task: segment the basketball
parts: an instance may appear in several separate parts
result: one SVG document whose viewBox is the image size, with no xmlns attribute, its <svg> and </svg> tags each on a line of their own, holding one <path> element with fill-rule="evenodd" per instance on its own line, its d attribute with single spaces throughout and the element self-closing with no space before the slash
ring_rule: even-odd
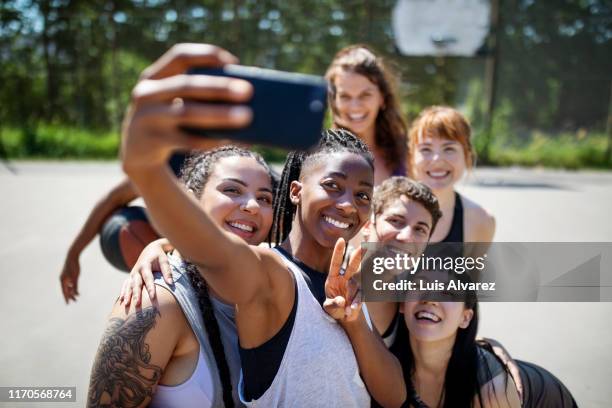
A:
<svg viewBox="0 0 612 408">
<path fill-rule="evenodd" d="M 129 272 L 134 265 L 145 246 L 154 240 L 158 239 L 159 236 L 149 223 L 144 207 L 132 206 L 134 207 L 125 207 L 118 210 L 111 215 L 102 228 L 100 235 L 100 242 L 103 254 L 108 261 L 116 268 L 123 271 Z"/>
</svg>

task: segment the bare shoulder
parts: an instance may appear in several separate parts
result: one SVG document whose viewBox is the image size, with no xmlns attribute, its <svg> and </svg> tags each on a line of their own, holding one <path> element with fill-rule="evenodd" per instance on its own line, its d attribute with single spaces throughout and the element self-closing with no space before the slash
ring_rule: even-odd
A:
<svg viewBox="0 0 612 408">
<path fill-rule="evenodd" d="M 259 246 L 254 248 L 254 249 L 262 263 L 263 270 L 266 271 L 269 281 L 269 287 L 272 289 L 271 292 L 275 292 L 279 291 L 284 292 L 292 287 L 293 283 L 293 279 L 290 271 L 288 267 L 285 263 L 280 254 L 271 248 Z"/>
<path fill-rule="evenodd" d="M 144 294 L 141 306 L 137 307 L 133 305 L 128 308 L 116 303 L 110 315 L 98 349 L 91 373 L 87 406 L 131 406 L 136 407 L 148 405 L 165 368 L 184 330 L 179 329 L 186 321 L 179 306 L 173 296 L 166 290 L 158 290 L 158 294 L 154 303 Z"/>
<path fill-rule="evenodd" d="M 491 242 L 495 233 L 496 221 L 493 215 L 486 209 L 474 201 L 464 196 L 461 196 L 465 217 L 465 229 L 466 231 L 465 242 Z"/>
<path fill-rule="evenodd" d="M 511 378 L 504 370 L 481 387 L 482 407 L 477 397 L 474 405 L 479 407 L 488 408 L 496 407 L 503 408 L 517 408 L 521 406 L 521 404 L 517 389 Z"/>
<path fill-rule="evenodd" d="M 141 295 L 142 302 L 140 306 L 136 307 L 132 301 L 128 309 L 117 302 L 116 302 L 109 317 L 109 320 L 113 318 L 126 319 L 133 315 L 137 315 L 147 309 L 154 308 L 159 315 L 159 320 L 164 321 L 164 325 L 173 326 L 178 326 L 177 318 L 183 316 L 182 310 L 176 299 L 168 289 L 162 286 L 156 285 L 156 298 L 152 301 L 149 297 L 147 290 L 143 287 Z"/>
</svg>

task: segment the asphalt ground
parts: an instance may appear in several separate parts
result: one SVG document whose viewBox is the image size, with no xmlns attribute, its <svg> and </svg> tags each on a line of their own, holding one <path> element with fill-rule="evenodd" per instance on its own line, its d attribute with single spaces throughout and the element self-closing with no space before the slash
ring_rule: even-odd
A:
<svg viewBox="0 0 612 408">
<path fill-rule="evenodd" d="M 96 240 L 81 256 L 80 298 L 76 304 L 64 305 L 58 279 L 67 247 L 96 200 L 122 176 L 117 162 L 18 162 L 10 165 L 0 164 L 0 303 L 4 312 L 0 318 L 0 386 L 77 386 L 77 399 L 75 403 L 33 404 L 0 403 L 0 406 L 84 406 L 90 369 L 107 316 L 126 276 L 106 263 Z M 472 174 L 460 188 L 461 192 L 488 208 L 497 218 L 496 240 L 530 242 L 575 241 L 612 242 L 612 172 L 574 172 L 514 169 L 479 169 Z M 497 339 L 504 344 L 514 357 L 533 362 L 550 370 L 566 384 L 582 407 L 612 407 L 612 303 L 482 303 L 480 335 Z"/>
</svg>

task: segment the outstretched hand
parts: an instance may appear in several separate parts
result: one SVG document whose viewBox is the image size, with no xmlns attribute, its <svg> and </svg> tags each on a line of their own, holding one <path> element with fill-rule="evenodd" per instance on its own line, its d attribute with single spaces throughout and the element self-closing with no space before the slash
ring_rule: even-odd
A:
<svg viewBox="0 0 612 408">
<path fill-rule="evenodd" d="M 354 277 L 360 266 L 362 253 L 361 248 L 356 249 L 350 256 L 346 270 L 343 273 L 341 269 L 346 248 L 346 243 L 344 239 L 340 238 L 335 245 L 325 286 L 326 299 L 323 306 L 325 311 L 336 320 L 340 322 L 351 322 L 358 318 L 361 307 L 361 290 L 359 282 Z"/>
<path fill-rule="evenodd" d="M 122 152 L 123 168 L 128 174 L 164 164 L 174 150 L 210 149 L 226 143 L 218 140 L 191 136 L 182 131 L 180 127 L 215 128 L 239 128 L 250 124 L 252 113 L 250 108 L 242 104 L 250 99 L 253 91 L 250 83 L 240 79 L 202 75 L 187 75 L 186 71 L 191 68 L 200 67 L 218 67 L 228 64 L 237 63 L 237 58 L 219 47 L 205 44 L 177 44 L 144 71 L 138 83 L 133 90 L 131 105 L 124 120 L 122 132 Z"/>
<path fill-rule="evenodd" d="M 69 254 L 66 258 L 60 277 L 60 282 L 62 291 L 66 304 L 69 304 L 70 300 L 76 302 L 78 294 L 78 281 L 80 273 L 80 266 L 78 256 L 72 256 Z"/>
</svg>

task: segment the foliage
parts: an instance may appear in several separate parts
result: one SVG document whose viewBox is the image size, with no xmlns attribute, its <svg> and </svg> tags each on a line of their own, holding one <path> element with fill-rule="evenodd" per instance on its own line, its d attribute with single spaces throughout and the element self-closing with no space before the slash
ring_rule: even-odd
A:
<svg viewBox="0 0 612 408">
<path fill-rule="evenodd" d="M 573 133 L 553 135 L 536 132 L 531 133 L 524 130 L 521 134 L 515 135 L 500 134 L 491 147 L 491 164 L 503 166 L 512 165 L 557 167 L 571 169 L 584 168 L 612 168 L 607 160 L 605 152 L 606 144 L 606 136 L 600 133 L 590 134 L 584 130 Z M 119 145 L 119 135 L 114 132 L 92 132 L 77 128 L 43 124 L 29 129 L 10 127 L 0 128 L 0 142 L 4 148 L 4 156 L 11 158 L 98 159 L 116 159 Z M 260 153 L 271 163 L 284 163 L 286 150 L 256 146 L 253 148 Z"/>
<path fill-rule="evenodd" d="M 116 158 L 119 144 L 119 135 L 114 132 L 94 132 L 85 130 L 81 128 L 40 124 L 35 127 L 24 127 L 20 128 L 10 127 L 0 128 L 0 139 L 6 156 L 10 158 L 86 158 L 90 159 L 97 158 L 111 159 Z"/>
<path fill-rule="evenodd" d="M 306 0 L 295 2 L 276 0 L 106 0 L 100 3 L 75 0 L 3 0 L 0 4 L 0 117 L 6 151 L 19 158 L 27 155 L 61 157 L 81 152 L 74 143 L 79 132 L 100 137 L 99 148 L 82 148 L 86 156 L 98 150 L 103 157 L 109 157 L 109 131 L 118 131 L 131 89 L 143 68 L 176 42 L 210 42 L 226 47 L 241 58 L 242 63 L 322 75 L 336 51 L 349 44 L 362 42 L 370 45 L 384 57 L 401 79 L 400 91 L 402 107 L 408 119 L 414 118 L 422 108 L 434 104 L 457 105 L 468 114 L 475 129 L 477 149 L 484 144 L 486 110 L 483 85 L 484 58 L 407 57 L 398 55 L 393 42 L 390 16 L 396 0 Z M 492 127 L 493 147 L 514 140 L 524 143 L 526 137 L 540 131 L 550 135 L 572 134 L 582 129 L 590 133 L 604 131 L 611 104 L 612 82 L 612 5 L 606 0 L 501 0 L 497 95 Z M 492 155 L 490 160 L 523 160 L 516 155 Z M 64 143 L 52 135 L 73 135 Z"/>
</svg>

